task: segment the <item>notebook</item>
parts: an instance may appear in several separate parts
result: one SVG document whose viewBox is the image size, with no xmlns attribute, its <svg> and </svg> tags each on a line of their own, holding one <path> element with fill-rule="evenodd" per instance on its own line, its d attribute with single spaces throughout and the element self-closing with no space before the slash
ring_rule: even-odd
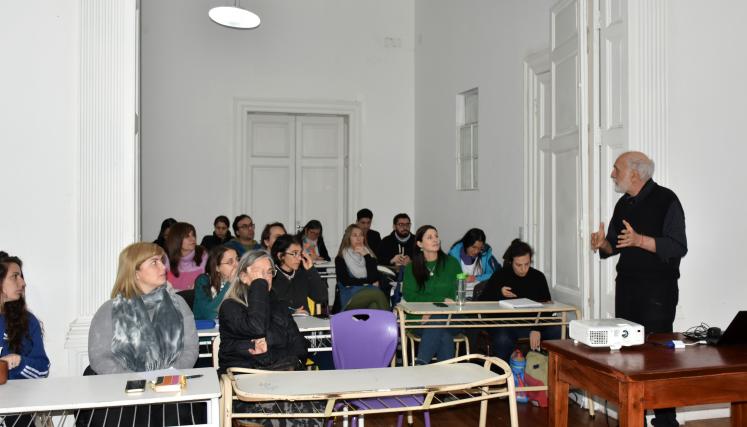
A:
<svg viewBox="0 0 747 427">
<path fill-rule="evenodd" d="M 718 346 L 740 344 L 747 344 L 747 311 L 739 311 L 726 329 L 714 344 Z"/>
<path fill-rule="evenodd" d="M 518 298 L 514 299 L 500 300 L 498 304 L 507 308 L 517 309 L 524 308 L 538 308 L 543 306 L 542 303 L 537 302 L 533 300 L 526 298 Z"/>
</svg>

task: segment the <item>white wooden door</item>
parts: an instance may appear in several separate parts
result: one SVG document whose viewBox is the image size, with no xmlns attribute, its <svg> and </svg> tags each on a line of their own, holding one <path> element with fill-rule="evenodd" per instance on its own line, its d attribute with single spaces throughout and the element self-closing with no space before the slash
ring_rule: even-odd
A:
<svg viewBox="0 0 747 427">
<path fill-rule="evenodd" d="M 335 116 L 297 116 L 296 123 L 297 148 L 296 153 L 296 219 L 302 227 L 308 220 L 317 219 L 322 221 L 324 240 L 331 257 L 335 257 L 345 226 L 345 196 L 346 192 L 345 149 L 345 126 L 342 118 Z"/>
<path fill-rule="evenodd" d="M 588 211 L 589 178 L 588 167 L 588 122 L 586 113 L 588 106 L 586 82 L 587 70 L 586 49 L 586 0 L 563 0 L 551 8 L 550 72 L 551 76 L 551 126 L 549 138 L 541 141 L 539 146 L 542 172 L 542 207 L 541 234 L 543 241 L 543 264 L 554 298 L 580 308 L 585 313 L 589 312 L 587 296 L 589 278 Z"/>
<path fill-rule="evenodd" d="M 597 157 L 599 161 L 598 174 L 595 180 L 597 187 L 595 200 L 600 200 L 596 207 L 599 214 L 593 223 L 597 228 L 600 221 L 605 221 L 605 230 L 620 194 L 614 192 L 614 186 L 610 178 L 611 168 L 619 154 L 628 150 L 628 130 L 627 59 L 627 15 L 626 2 L 617 0 L 601 0 L 597 2 L 599 37 L 598 47 L 599 71 L 599 115 L 596 125 L 598 129 L 596 145 L 598 149 Z M 601 261 L 596 257 L 594 273 L 597 280 L 598 298 L 595 316 L 605 318 L 614 317 L 615 278 L 617 258 Z"/>
<path fill-rule="evenodd" d="M 239 210 L 252 216 L 257 226 L 257 240 L 264 224 L 276 221 L 282 222 L 291 234 L 311 219 L 317 219 L 323 223 L 325 242 L 331 255 L 336 252 L 345 225 L 346 199 L 346 127 L 343 118 L 338 116 L 316 116 L 281 114 L 248 113 L 243 135 L 241 169 L 243 173 L 239 188 Z"/>
</svg>

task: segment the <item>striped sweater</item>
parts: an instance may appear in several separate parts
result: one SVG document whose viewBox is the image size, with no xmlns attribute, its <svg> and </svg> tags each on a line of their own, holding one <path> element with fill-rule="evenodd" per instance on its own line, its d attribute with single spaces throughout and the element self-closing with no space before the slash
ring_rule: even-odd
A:
<svg viewBox="0 0 747 427">
<path fill-rule="evenodd" d="M 39 321 L 33 314 L 29 313 L 28 316 L 29 332 L 28 336 L 23 338 L 22 348 L 20 352 L 21 360 L 19 365 L 13 369 L 9 371 L 8 379 L 26 379 L 43 378 L 48 376 L 50 363 L 45 351 L 43 341 L 41 327 Z M 4 315 L 0 314 L 0 332 L 2 332 L 2 339 L 0 342 L 0 357 L 13 353 L 9 347 L 7 339 L 6 324 Z"/>
</svg>

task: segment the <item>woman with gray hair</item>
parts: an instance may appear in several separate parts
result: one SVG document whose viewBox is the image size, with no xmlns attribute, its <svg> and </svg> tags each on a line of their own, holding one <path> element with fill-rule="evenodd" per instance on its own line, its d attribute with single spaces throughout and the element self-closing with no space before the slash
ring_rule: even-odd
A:
<svg viewBox="0 0 747 427">
<path fill-rule="evenodd" d="M 219 309 L 219 327 L 221 341 L 219 351 L 219 359 L 220 373 L 231 367 L 240 367 L 273 370 L 292 370 L 302 366 L 300 360 L 306 360 L 307 354 L 306 341 L 295 323 L 287 306 L 273 297 L 270 291 L 276 270 L 270 255 L 263 250 L 252 250 L 243 255 L 239 263 L 238 272 Z"/>
</svg>

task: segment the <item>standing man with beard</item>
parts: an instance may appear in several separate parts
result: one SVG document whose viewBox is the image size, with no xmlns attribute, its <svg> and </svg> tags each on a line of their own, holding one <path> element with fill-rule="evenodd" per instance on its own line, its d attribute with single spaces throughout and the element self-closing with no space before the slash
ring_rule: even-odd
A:
<svg viewBox="0 0 747 427">
<path fill-rule="evenodd" d="M 591 246 L 594 251 L 598 250 L 602 259 L 618 254 L 615 300 L 615 316 L 644 325 L 646 333 L 672 332 L 678 296 L 679 261 L 687 252 L 684 211 L 675 193 L 653 181 L 654 162 L 641 152 L 627 152 L 620 155 L 615 162 L 611 175 L 616 192 L 624 193 L 617 203 L 606 234 L 602 222 L 597 232 L 591 234 Z M 654 426 L 679 426 L 674 408 L 655 409 Z"/>
</svg>

